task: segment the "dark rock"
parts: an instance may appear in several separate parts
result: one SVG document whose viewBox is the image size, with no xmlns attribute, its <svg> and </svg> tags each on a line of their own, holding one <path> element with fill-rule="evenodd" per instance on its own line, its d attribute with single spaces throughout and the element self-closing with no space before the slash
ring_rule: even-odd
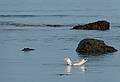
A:
<svg viewBox="0 0 120 82">
<path fill-rule="evenodd" d="M 26 52 L 27 51 L 32 51 L 36 49 L 27 48 L 23 48 L 22 51 Z"/>
<path fill-rule="evenodd" d="M 70 73 L 71 74 L 67 73 L 63 74 L 65 73 L 60 73 L 62 74 L 58 74 L 56 75 L 62 76 L 73 75 Z"/>
<path fill-rule="evenodd" d="M 62 27 L 64 25 L 52 25 L 49 24 L 45 26 L 52 27 Z"/>
<path fill-rule="evenodd" d="M 95 22 L 82 25 L 78 25 L 73 27 L 73 29 L 77 29 L 88 30 L 109 30 L 110 28 L 110 23 L 106 21 L 102 20 L 103 21 L 99 21 Z"/>
<path fill-rule="evenodd" d="M 81 54 L 85 54 L 96 55 L 110 53 L 115 52 L 118 50 L 113 47 L 109 46 L 104 43 L 104 41 L 96 39 L 88 38 L 86 39 L 84 39 L 79 43 L 77 48 L 76 51 Z"/>
</svg>

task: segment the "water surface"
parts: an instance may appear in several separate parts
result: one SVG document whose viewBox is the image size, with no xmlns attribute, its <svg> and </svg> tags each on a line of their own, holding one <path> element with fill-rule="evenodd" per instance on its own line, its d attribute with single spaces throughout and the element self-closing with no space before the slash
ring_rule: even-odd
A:
<svg viewBox="0 0 120 82">
<path fill-rule="evenodd" d="M 105 0 L 93 0 L 89 1 L 85 0 L 62 0 L 58 1 L 54 0 L 25 0 L 27 1 L 21 0 L 12 0 L 14 1 L 6 0 L 1 0 L 0 7 L 0 38 L 1 36 L 0 43 L 0 80 L 3 82 L 39 82 L 43 81 L 44 82 L 67 82 L 67 81 L 71 82 L 75 81 L 90 82 L 102 82 L 107 81 L 112 82 L 116 81 L 119 82 L 120 71 L 120 59 L 119 61 L 120 53 L 119 51 L 120 47 L 120 32 L 119 34 L 120 28 L 120 17 L 119 0 L 113 0 L 109 1 Z M 75 51 L 78 44 L 81 40 L 88 37 L 95 38 L 99 39 L 104 40 L 106 44 L 110 45 L 118 49 L 118 52 L 110 54 L 106 54 L 102 56 L 97 57 L 93 56 L 88 57 L 88 62 L 83 66 L 72 67 L 68 66 L 64 66 L 63 60 L 65 56 L 70 56 L 73 60 L 82 58 L 81 54 L 80 57 Z M 82 24 L 96 21 L 98 20 L 108 20 L 111 24 L 111 29 L 107 31 L 85 30 L 71 30 L 72 27 L 78 24 Z M 20 51 L 25 47 L 34 48 L 36 51 L 26 52 Z"/>
</svg>

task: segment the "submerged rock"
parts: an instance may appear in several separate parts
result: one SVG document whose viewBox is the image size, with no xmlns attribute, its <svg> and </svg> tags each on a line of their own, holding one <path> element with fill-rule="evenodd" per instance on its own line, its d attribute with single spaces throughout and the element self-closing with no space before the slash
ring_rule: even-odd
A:
<svg viewBox="0 0 120 82">
<path fill-rule="evenodd" d="M 103 21 L 99 21 L 95 22 L 82 25 L 78 25 L 73 27 L 73 29 L 77 29 L 88 30 L 109 30 L 110 28 L 110 23 L 106 21 L 102 20 Z"/>
<path fill-rule="evenodd" d="M 22 48 L 24 49 L 20 50 L 25 52 L 28 51 L 32 51 L 36 49 L 26 48 Z"/>
<path fill-rule="evenodd" d="M 77 49 L 75 50 L 79 53 L 84 54 L 97 55 L 109 53 L 115 52 L 118 50 L 113 47 L 109 46 L 104 43 L 104 41 L 96 39 L 88 38 L 87 39 L 83 39 L 78 45 Z"/>
</svg>

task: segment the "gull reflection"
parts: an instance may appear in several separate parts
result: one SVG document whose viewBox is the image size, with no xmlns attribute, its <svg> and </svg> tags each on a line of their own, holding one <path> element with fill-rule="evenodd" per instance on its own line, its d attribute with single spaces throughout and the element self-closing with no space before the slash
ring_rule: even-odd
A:
<svg viewBox="0 0 120 82">
<path fill-rule="evenodd" d="M 66 68 L 63 70 L 65 70 L 65 74 L 71 74 L 71 68 L 73 67 L 68 65 L 64 67 Z"/>
<path fill-rule="evenodd" d="M 87 67 L 84 65 L 78 66 L 74 66 L 66 65 L 64 70 L 65 74 L 72 74 L 72 71 L 76 70 L 76 69 L 83 73 L 86 71 Z"/>
</svg>

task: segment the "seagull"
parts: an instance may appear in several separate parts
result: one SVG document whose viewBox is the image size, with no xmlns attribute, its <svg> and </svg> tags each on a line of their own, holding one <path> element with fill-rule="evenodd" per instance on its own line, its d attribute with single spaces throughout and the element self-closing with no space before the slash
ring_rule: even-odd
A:
<svg viewBox="0 0 120 82">
<path fill-rule="evenodd" d="M 64 60 L 65 65 L 74 66 L 79 66 L 84 64 L 85 62 L 86 64 L 87 59 L 83 59 L 80 61 L 72 61 L 69 57 L 65 57 Z"/>
</svg>

